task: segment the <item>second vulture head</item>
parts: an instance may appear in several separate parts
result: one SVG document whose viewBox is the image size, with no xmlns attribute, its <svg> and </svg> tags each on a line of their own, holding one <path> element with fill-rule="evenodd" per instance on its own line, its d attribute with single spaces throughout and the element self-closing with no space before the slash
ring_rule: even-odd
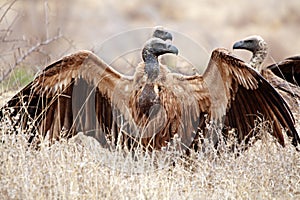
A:
<svg viewBox="0 0 300 200">
<path fill-rule="evenodd" d="M 152 36 L 158 38 L 159 38 L 163 40 L 171 40 L 172 42 L 173 38 L 173 37 L 171 33 L 166 30 L 162 27 L 157 27 L 154 31 Z"/>
<path fill-rule="evenodd" d="M 267 44 L 263 39 L 262 37 L 257 35 L 252 35 L 254 36 L 250 36 L 244 39 L 234 43 L 233 48 L 234 49 L 242 49 L 250 51 L 253 55 L 250 61 L 250 65 L 256 69 L 260 72 L 264 69 L 263 68 L 262 64 L 266 57 L 268 52 L 268 48 Z"/>
<path fill-rule="evenodd" d="M 253 35 L 255 36 L 250 36 L 246 38 L 243 40 L 237 42 L 233 44 L 233 49 L 244 49 L 253 52 L 254 54 L 258 51 L 263 51 L 261 50 L 267 51 L 267 45 L 265 41 L 259 36 L 257 35 Z"/>
</svg>

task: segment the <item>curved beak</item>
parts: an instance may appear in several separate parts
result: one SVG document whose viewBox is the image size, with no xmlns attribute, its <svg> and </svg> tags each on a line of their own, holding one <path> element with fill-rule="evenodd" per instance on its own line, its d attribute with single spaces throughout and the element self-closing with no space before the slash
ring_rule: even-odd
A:
<svg viewBox="0 0 300 200">
<path fill-rule="evenodd" d="M 166 52 L 168 53 L 172 53 L 173 54 L 178 55 L 179 51 L 177 47 L 173 45 L 169 44 L 171 45 L 168 45 Z"/>
<path fill-rule="evenodd" d="M 173 37 L 171 33 L 170 32 L 166 32 L 164 36 L 164 40 L 168 40 L 168 39 L 172 41 Z"/>
<path fill-rule="evenodd" d="M 245 45 L 245 43 L 242 39 L 242 41 L 235 42 L 233 46 L 233 49 L 245 49 L 247 45 Z"/>
</svg>

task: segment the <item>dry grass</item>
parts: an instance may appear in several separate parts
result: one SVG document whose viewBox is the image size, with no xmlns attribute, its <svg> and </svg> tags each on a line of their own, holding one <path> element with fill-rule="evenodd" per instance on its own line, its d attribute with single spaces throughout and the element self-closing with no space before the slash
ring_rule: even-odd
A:
<svg viewBox="0 0 300 200">
<path fill-rule="evenodd" d="M 139 152 L 127 154 L 122 151 L 103 149 L 98 142 L 92 138 L 80 134 L 71 140 L 58 142 L 50 146 L 45 143 L 39 151 L 29 148 L 24 135 L 6 135 L 2 126 L 2 138 L 5 142 L 0 145 L 0 185 L 0 199 L 140 199 L 300 199 L 300 155 L 291 144 L 284 148 L 280 146 L 267 134 L 262 140 L 255 143 L 253 147 L 242 153 L 238 157 L 233 153 L 225 152 L 218 156 L 214 151 L 194 154 L 188 159 L 182 157 L 180 153 L 173 149 L 166 151 L 155 152 L 151 155 Z"/>
</svg>

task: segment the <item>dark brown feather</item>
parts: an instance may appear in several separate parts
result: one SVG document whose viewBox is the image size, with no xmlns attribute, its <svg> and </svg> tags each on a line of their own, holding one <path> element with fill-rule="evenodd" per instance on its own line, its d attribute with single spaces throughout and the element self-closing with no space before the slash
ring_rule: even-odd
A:
<svg viewBox="0 0 300 200">
<path fill-rule="evenodd" d="M 300 85 L 300 56 L 296 56 L 288 58 L 281 62 L 268 66 L 267 69 L 270 69 L 274 74 L 283 79 L 298 86 Z"/>
<path fill-rule="evenodd" d="M 282 131 L 280 125 L 288 130 L 287 134 L 293 138 L 293 143 L 296 147 L 300 141 L 299 136 L 294 126 L 294 120 L 291 112 L 287 104 L 278 93 L 265 79 L 249 66 L 247 64 L 231 55 L 229 52 L 223 49 L 219 49 L 213 52 L 211 64 L 217 66 L 222 76 L 225 87 L 225 93 L 230 94 L 227 106 L 226 116 L 227 120 L 224 121 L 229 124 L 224 124 L 233 128 L 237 128 L 238 132 L 238 139 L 241 141 L 245 139 L 247 144 L 248 139 L 248 135 L 254 127 L 254 122 L 255 116 L 261 114 L 265 120 L 269 120 L 274 126 L 273 134 L 278 140 L 280 144 L 284 145 L 284 141 Z"/>
</svg>

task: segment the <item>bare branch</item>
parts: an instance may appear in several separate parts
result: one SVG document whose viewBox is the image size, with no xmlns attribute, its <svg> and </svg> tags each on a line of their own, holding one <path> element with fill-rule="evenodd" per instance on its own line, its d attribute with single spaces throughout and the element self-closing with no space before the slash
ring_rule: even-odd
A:
<svg viewBox="0 0 300 200">
<path fill-rule="evenodd" d="M 0 24 L 8 12 L 10 10 L 17 0 L 15 0 L 11 2 L 8 7 L 4 12 L 2 16 L 0 18 Z"/>
<path fill-rule="evenodd" d="M 8 77 L 11 72 L 22 62 L 28 57 L 31 53 L 39 51 L 41 47 L 49 44 L 61 38 L 62 36 L 63 35 L 59 32 L 57 35 L 49 39 L 47 39 L 41 42 L 39 42 L 26 51 L 23 55 L 17 58 L 14 59 L 16 60 L 15 62 L 10 68 L 10 69 L 6 71 L 3 75 L 0 80 L 0 84 L 6 77 Z M 20 55 L 23 53 L 19 52 Z"/>
<path fill-rule="evenodd" d="M 19 16 L 19 13 L 13 20 L 10 24 L 7 29 L 6 29 L 2 31 L 6 33 L 5 34 L 1 40 L 3 41 L 1 42 L 9 42 L 15 40 L 20 40 L 18 39 L 13 39 L 7 40 L 6 38 L 10 35 L 12 31 L 12 27 L 15 23 L 17 20 Z"/>
</svg>

